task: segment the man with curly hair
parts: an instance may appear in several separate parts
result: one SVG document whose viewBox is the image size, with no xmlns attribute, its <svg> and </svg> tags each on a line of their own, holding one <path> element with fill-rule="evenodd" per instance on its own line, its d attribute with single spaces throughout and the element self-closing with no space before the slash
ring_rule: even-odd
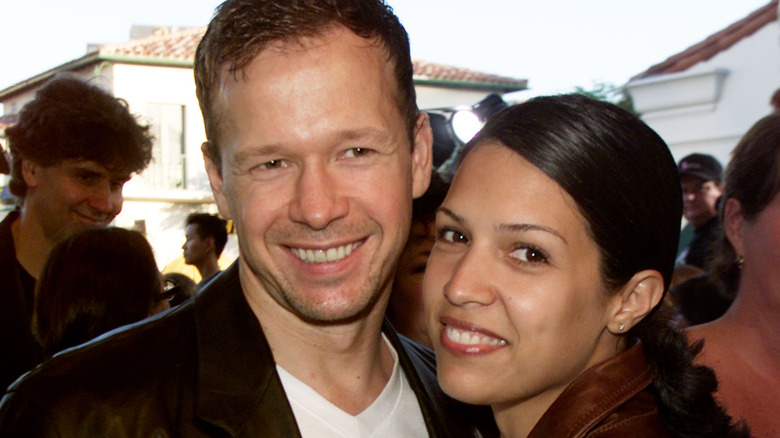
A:
<svg viewBox="0 0 780 438">
<path fill-rule="evenodd" d="M 140 173 L 151 160 L 152 139 L 148 127 L 140 124 L 130 112 L 126 103 L 96 86 L 72 76 L 56 77 L 37 92 L 35 98 L 22 109 L 18 123 L 7 130 L 11 160 L 9 189 L 18 199 L 19 207 L 0 222 L 0 310 L 0 387 L 5 388 L 22 373 L 36 365 L 40 359 L 40 348 L 33 338 L 30 327 L 35 283 L 49 251 L 60 240 L 82 229 L 108 225 L 121 210 L 123 186 L 133 173 Z"/>
</svg>

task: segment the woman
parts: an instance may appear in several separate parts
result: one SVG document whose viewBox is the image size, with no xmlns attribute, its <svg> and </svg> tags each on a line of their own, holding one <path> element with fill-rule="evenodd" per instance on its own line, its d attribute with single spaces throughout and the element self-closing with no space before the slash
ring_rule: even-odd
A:
<svg viewBox="0 0 780 438">
<path fill-rule="evenodd" d="M 736 291 L 736 298 L 726 313 L 716 321 L 688 329 L 691 340 L 704 340 L 704 347 L 699 361 L 714 369 L 720 382 L 717 397 L 733 417 L 746 420 L 755 436 L 777 436 L 780 424 L 777 413 L 780 409 L 780 284 L 780 194 L 780 115 L 773 114 L 758 121 L 746 134 L 734 150 L 726 172 L 723 215 L 723 228 L 725 235 L 721 244 L 721 250 L 713 271 L 725 291 L 732 294 Z"/>
<path fill-rule="evenodd" d="M 681 213 L 681 195 L 676 166 L 664 142 L 637 118 L 610 104 L 575 95 L 538 98 L 496 114 L 466 148 L 450 190 L 436 217 L 437 238 L 424 280 L 424 297 L 431 337 L 434 342 L 441 385 L 451 396 L 471 404 L 490 404 L 503 437 L 643 436 L 717 437 L 746 436 L 746 432 L 736 432 L 711 395 L 717 384 L 711 371 L 691 364 L 694 355 L 682 335 L 672 329 L 659 304 L 669 284 L 675 260 Z"/>
<path fill-rule="evenodd" d="M 162 277 L 157 268 L 152 249 L 145 237 L 137 232 L 120 228 L 96 228 L 77 233 L 58 243 L 49 254 L 36 287 L 33 317 L 33 332 L 43 348 L 45 357 L 49 357 L 62 350 L 81 344 L 117 327 L 139 321 L 149 316 L 169 308 L 168 297 L 163 294 Z"/>
</svg>

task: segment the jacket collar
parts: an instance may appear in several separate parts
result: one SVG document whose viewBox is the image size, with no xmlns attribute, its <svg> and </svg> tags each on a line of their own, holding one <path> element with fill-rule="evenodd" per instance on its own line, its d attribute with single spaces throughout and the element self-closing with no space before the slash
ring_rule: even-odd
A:
<svg viewBox="0 0 780 438">
<path fill-rule="evenodd" d="M 275 364 L 270 348 L 258 322 L 243 294 L 238 273 L 238 261 L 209 283 L 195 299 L 194 306 L 198 352 L 198 364 L 196 411 L 200 418 L 223 429 L 232 435 L 251 430 L 254 436 L 300 436 L 293 415 L 275 370 Z"/>
<path fill-rule="evenodd" d="M 277 373 L 272 353 L 259 323 L 244 297 L 238 274 L 238 261 L 213 280 L 196 297 L 194 303 L 198 357 L 196 411 L 199 418 L 220 428 L 232 435 L 301 437 L 294 416 Z M 437 385 L 433 352 L 398 336 L 386 319 L 382 329 L 398 354 L 399 364 L 417 397 L 430 437 L 451 437 L 473 436 L 474 412 L 465 410 L 464 406 L 445 396 Z M 487 411 L 485 418 L 493 419 Z"/>
<path fill-rule="evenodd" d="M 652 370 L 646 360 L 641 343 L 638 342 L 629 349 L 587 370 L 568 386 L 553 403 L 536 425 L 529 436 L 550 436 L 561 437 L 580 436 L 580 432 L 587 431 L 604 419 L 651 384 L 653 380 Z"/>
</svg>

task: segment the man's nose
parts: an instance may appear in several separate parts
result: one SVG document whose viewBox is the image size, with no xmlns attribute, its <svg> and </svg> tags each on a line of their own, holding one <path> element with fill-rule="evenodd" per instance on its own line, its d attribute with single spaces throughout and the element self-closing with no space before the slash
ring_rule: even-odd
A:
<svg viewBox="0 0 780 438">
<path fill-rule="evenodd" d="M 292 221 L 304 224 L 314 229 L 325 229 L 332 221 L 342 218 L 347 215 L 349 208 L 347 197 L 342 193 L 343 187 L 340 182 L 344 179 L 336 177 L 332 174 L 335 170 L 329 168 L 325 163 L 306 163 L 301 170 L 294 191 L 294 197 L 290 206 L 290 217 Z"/>
</svg>

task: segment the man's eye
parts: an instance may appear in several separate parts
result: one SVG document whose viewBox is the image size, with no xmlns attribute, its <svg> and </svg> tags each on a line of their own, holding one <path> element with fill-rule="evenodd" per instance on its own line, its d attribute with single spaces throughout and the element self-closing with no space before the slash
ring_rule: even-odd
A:
<svg viewBox="0 0 780 438">
<path fill-rule="evenodd" d="M 274 169 L 279 168 L 286 167 L 286 163 L 282 160 L 278 159 L 279 160 L 271 160 L 260 165 L 259 167 L 263 169 Z"/>
<path fill-rule="evenodd" d="M 510 255 L 521 262 L 528 263 L 543 263 L 547 262 L 548 258 L 546 254 L 538 248 L 528 245 L 524 245 L 514 250 Z"/>
<path fill-rule="evenodd" d="M 84 173 L 86 174 L 78 174 L 77 176 L 79 180 L 83 183 L 88 184 L 92 184 L 96 183 L 100 180 L 100 176 L 92 174 L 88 174 Z"/>
<path fill-rule="evenodd" d="M 349 149 L 345 152 L 345 156 L 348 158 L 353 158 L 368 155 L 371 151 L 371 149 L 359 147 Z"/>
<path fill-rule="evenodd" d="M 444 229 L 439 231 L 437 239 L 447 242 L 458 243 L 464 243 L 464 244 L 468 243 L 468 238 L 461 233 L 454 230 Z"/>
</svg>

